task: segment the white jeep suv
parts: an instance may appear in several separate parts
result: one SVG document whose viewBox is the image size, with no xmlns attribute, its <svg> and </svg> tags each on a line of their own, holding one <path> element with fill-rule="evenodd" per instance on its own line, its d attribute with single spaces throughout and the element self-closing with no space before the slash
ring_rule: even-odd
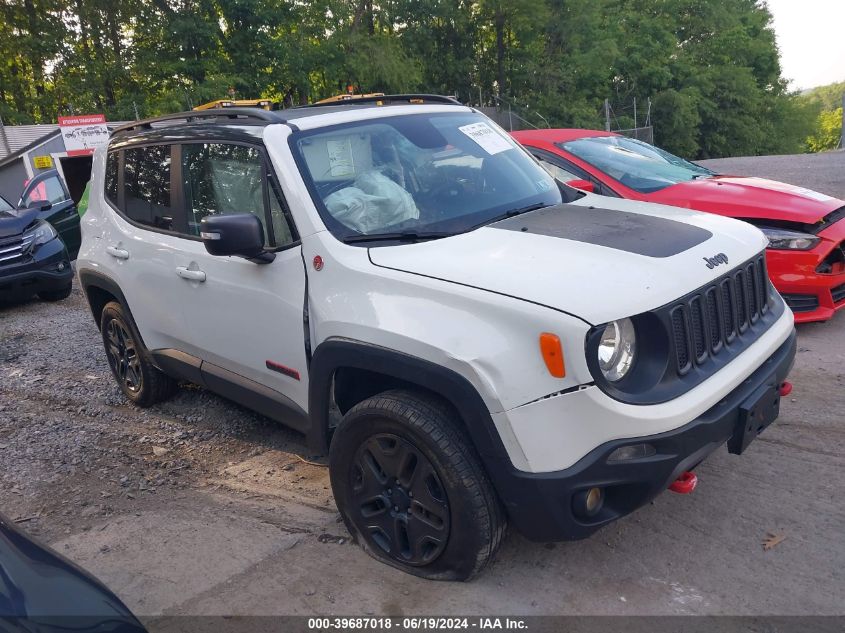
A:
<svg viewBox="0 0 845 633">
<path fill-rule="evenodd" d="M 146 407 L 172 394 L 179 380 L 193 382 L 301 431 L 312 453 L 328 453 L 334 499 L 352 535 L 376 558 L 418 576 L 466 580 L 485 566 L 502 540 L 507 522 L 533 540 L 578 539 L 645 504 L 723 444 L 737 454 L 774 419 L 795 351 L 793 317 L 766 277 L 763 234 L 748 224 L 710 214 L 584 194 L 558 183 L 522 148 L 482 114 L 443 96 L 401 95 L 275 111 L 236 108 L 165 116 L 123 126 L 95 156 L 90 206 L 84 218 L 78 272 L 115 377 L 127 399 Z"/>
</svg>

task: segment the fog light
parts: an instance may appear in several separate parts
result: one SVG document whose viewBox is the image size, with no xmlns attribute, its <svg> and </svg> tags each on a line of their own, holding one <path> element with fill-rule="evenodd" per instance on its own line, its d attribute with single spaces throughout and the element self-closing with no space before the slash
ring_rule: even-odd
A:
<svg viewBox="0 0 845 633">
<path fill-rule="evenodd" d="M 57 266 L 57 270 L 61 272 L 62 271 L 65 269 L 65 264 L 64 262 L 60 262 Z"/>
<path fill-rule="evenodd" d="M 608 458 L 607 462 L 617 462 L 643 458 L 652 456 L 656 453 L 656 449 L 650 444 L 643 443 L 619 447 L 613 451 Z"/>
<path fill-rule="evenodd" d="M 592 488 L 578 492 L 573 499 L 573 508 L 576 514 L 583 517 L 591 517 L 598 513 L 602 506 L 604 494 L 602 489 L 598 487 L 592 487 Z"/>
<path fill-rule="evenodd" d="M 588 491 L 585 502 L 585 507 L 588 513 L 592 515 L 600 508 L 603 496 L 601 489 L 596 487 L 593 487 Z"/>
</svg>

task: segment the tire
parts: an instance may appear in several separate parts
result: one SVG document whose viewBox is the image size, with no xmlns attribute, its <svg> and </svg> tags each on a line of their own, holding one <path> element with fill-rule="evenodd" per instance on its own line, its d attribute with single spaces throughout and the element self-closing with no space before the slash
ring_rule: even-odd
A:
<svg viewBox="0 0 845 633">
<path fill-rule="evenodd" d="M 43 301 L 52 302 L 63 300 L 69 297 L 72 291 L 72 284 L 70 284 L 66 287 L 56 291 L 43 291 L 38 293 L 38 297 Z"/>
<path fill-rule="evenodd" d="M 111 371 L 123 393 L 131 402 L 140 407 L 147 407 L 167 399 L 174 394 L 178 387 L 177 382 L 163 373 L 152 364 L 146 349 L 144 349 L 121 304 L 117 302 L 109 302 L 104 308 L 101 315 L 100 328 L 104 346 Z"/>
<path fill-rule="evenodd" d="M 330 477 L 336 503 L 350 532 L 369 554 L 379 560 L 413 575 L 435 580 L 468 580 L 481 571 L 492 559 L 504 536 L 506 525 L 505 514 L 487 475 L 457 416 L 447 404 L 435 397 L 404 390 L 391 390 L 362 401 L 348 411 L 335 431 L 330 448 Z"/>
</svg>

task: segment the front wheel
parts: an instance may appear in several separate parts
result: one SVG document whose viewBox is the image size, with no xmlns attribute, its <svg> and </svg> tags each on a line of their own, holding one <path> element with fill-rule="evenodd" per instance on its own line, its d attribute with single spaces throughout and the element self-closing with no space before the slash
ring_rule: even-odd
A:
<svg viewBox="0 0 845 633">
<path fill-rule="evenodd" d="M 63 300 L 69 297 L 72 291 L 72 284 L 68 284 L 66 287 L 55 291 L 43 291 L 38 293 L 38 296 L 41 300 L 49 302 L 54 302 Z"/>
<path fill-rule="evenodd" d="M 467 580 L 484 568 L 493 556 L 505 534 L 506 520 L 500 503 L 472 445 L 451 408 L 437 398 L 402 390 L 383 392 L 358 404 L 347 413 L 335 431 L 330 450 L 330 475 L 335 500 L 348 528 L 367 552 L 377 559 L 412 574 L 430 579 Z"/>
</svg>

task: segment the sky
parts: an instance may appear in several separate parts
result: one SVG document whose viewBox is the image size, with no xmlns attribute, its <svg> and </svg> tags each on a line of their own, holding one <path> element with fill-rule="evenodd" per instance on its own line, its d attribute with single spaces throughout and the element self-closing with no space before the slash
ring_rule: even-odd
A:
<svg viewBox="0 0 845 633">
<path fill-rule="evenodd" d="M 845 0 L 766 0 L 774 21 L 774 28 L 781 55 L 782 75 L 791 81 L 790 89 L 800 90 L 845 80 Z"/>
</svg>

